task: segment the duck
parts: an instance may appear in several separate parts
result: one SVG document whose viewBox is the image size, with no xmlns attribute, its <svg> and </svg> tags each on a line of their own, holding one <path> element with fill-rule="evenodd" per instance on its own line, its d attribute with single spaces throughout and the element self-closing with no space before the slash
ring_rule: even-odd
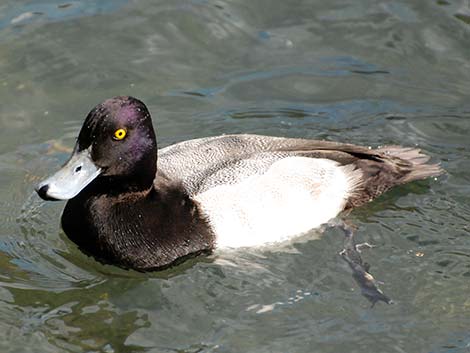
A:
<svg viewBox="0 0 470 353">
<path fill-rule="evenodd" d="M 106 100 L 94 107 L 87 116 L 79 133 L 71 156 L 61 169 L 38 184 L 34 189 L 41 198 L 48 201 L 67 200 L 61 218 L 61 226 L 66 235 L 85 253 L 101 262 L 139 271 L 153 271 L 167 268 L 194 256 L 211 254 L 215 249 L 227 249 L 269 245 L 285 241 L 323 225 L 341 213 L 366 204 L 394 186 L 442 174 L 443 170 L 438 164 L 427 163 L 430 158 L 418 149 L 393 145 L 376 148 L 329 141 L 244 134 L 236 134 L 199 138 L 181 142 L 159 149 L 149 110 L 141 100 L 128 96 L 118 96 Z"/>
</svg>

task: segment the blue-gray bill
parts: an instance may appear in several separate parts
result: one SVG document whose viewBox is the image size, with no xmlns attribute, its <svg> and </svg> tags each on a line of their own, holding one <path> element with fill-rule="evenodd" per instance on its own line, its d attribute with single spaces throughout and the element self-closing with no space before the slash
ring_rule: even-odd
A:
<svg viewBox="0 0 470 353">
<path fill-rule="evenodd" d="M 53 175 L 39 183 L 35 189 L 41 198 L 45 200 L 68 200 L 74 197 L 90 183 L 101 173 L 101 169 L 97 167 L 91 159 L 89 149 L 79 151 L 75 150 L 71 157 L 63 167 Z"/>
</svg>

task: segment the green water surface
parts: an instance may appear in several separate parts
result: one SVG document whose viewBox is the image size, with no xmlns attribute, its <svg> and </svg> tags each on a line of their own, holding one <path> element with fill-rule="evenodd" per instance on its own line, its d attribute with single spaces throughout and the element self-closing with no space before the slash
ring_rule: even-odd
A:
<svg viewBox="0 0 470 353">
<path fill-rule="evenodd" d="M 470 352 L 470 103 L 470 8 L 468 0 L 406 1 L 283 0 L 101 1 L 3 0 L 0 11 L 0 352 L 413 352 Z M 346 263 L 338 255 L 344 236 L 337 228 L 314 231 L 280 247 L 229 252 L 195 260 L 162 273 L 141 274 L 99 264 L 76 249 L 60 229 L 59 222 L 63 203 L 44 203 L 32 191 L 36 182 L 58 168 L 67 158 L 85 116 L 96 103 L 116 95 L 133 95 L 148 103 L 161 147 L 186 139 L 226 133 L 252 133 L 343 141 L 371 146 L 388 144 L 417 145 L 448 171 L 443 177 L 399 187 L 347 217 L 358 226 L 357 239 L 377 245 L 362 255 L 395 304 L 378 303 L 373 309 L 360 292 Z"/>
</svg>

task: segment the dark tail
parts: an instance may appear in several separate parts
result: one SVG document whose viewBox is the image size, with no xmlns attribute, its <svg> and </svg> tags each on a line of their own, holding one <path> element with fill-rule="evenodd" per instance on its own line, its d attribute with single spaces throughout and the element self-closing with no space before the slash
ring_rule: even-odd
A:
<svg viewBox="0 0 470 353">
<path fill-rule="evenodd" d="M 346 209 L 363 205 L 377 197 L 394 186 L 443 174 L 444 170 L 437 164 L 427 164 L 430 157 L 422 153 L 419 149 L 399 146 L 386 146 L 370 151 L 370 155 L 364 154 L 353 163 L 357 169 L 361 169 L 363 182 L 358 190 L 351 196 L 346 205 Z"/>
<path fill-rule="evenodd" d="M 430 157 L 422 153 L 420 149 L 397 146 L 386 146 L 375 150 L 386 158 L 388 156 L 393 158 L 389 158 L 392 163 L 396 164 L 398 170 L 401 177 L 397 181 L 400 185 L 411 181 L 424 179 L 430 177 L 441 175 L 444 171 L 439 164 L 427 164 L 430 158 Z"/>
</svg>

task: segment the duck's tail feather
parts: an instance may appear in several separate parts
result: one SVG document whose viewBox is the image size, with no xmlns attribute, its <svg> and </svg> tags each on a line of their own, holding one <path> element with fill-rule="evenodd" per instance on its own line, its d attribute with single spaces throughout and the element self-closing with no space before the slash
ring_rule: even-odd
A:
<svg viewBox="0 0 470 353">
<path fill-rule="evenodd" d="M 345 209 L 360 206 L 376 198 L 394 186 L 404 184 L 412 181 L 440 175 L 445 171 L 437 164 L 427 164 L 430 157 L 422 153 L 419 149 L 399 146 L 385 146 L 370 151 L 370 154 L 361 154 L 352 164 L 361 171 L 363 182 L 359 189 L 354 192 L 348 200 Z"/>
<path fill-rule="evenodd" d="M 411 181 L 424 179 L 430 177 L 441 175 L 444 171 L 439 164 L 427 164 L 430 158 L 428 155 L 422 153 L 420 149 L 407 147 L 395 146 L 385 146 L 377 149 L 377 152 L 385 156 L 390 156 L 391 162 L 396 164 L 397 170 L 401 171 L 401 177 L 397 180 L 400 185 Z"/>
</svg>

